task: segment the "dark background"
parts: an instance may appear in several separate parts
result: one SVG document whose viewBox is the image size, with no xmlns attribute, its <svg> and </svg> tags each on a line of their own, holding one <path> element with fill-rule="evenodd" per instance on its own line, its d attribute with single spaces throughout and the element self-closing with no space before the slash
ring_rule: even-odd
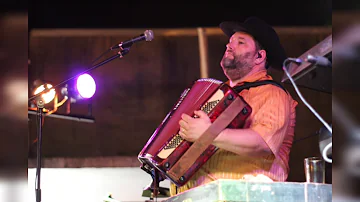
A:
<svg viewBox="0 0 360 202">
<path fill-rule="evenodd" d="M 217 26 L 222 20 L 238 20 L 242 21 L 246 16 L 255 15 L 264 18 L 269 23 L 275 26 L 321 26 L 327 24 L 331 24 L 331 0 L 325 0 L 311 1 L 309 0 L 301 1 L 225 1 L 221 3 L 200 3 L 196 1 L 189 3 L 158 3 L 146 1 L 135 1 L 132 3 L 123 3 L 119 1 L 115 3 L 102 3 L 96 1 L 89 3 L 74 3 L 70 4 L 62 3 L 45 2 L 31 1 L 29 16 L 29 28 L 126 28 L 169 27 L 167 28 L 178 27 Z"/>
</svg>

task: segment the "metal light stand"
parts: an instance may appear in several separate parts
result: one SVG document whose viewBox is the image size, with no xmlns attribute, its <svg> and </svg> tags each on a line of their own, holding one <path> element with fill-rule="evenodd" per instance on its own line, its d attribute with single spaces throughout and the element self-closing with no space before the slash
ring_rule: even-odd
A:
<svg viewBox="0 0 360 202">
<path fill-rule="evenodd" d="M 37 158 L 36 177 L 36 183 L 35 187 L 36 195 L 36 202 L 41 202 L 41 196 L 40 179 L 41 161 L 41 155 L 42 137 L 42 127 L 43 123 L 42 118 L 43 120 L 43 115 L 44 101 L 41 99 L 40 98 L 37 102 L 37 106 L 38 116 L 37 115 L 39 125 L 38 132 L 37 136 L 38 134 L 37 149 Z"/>
</svg>

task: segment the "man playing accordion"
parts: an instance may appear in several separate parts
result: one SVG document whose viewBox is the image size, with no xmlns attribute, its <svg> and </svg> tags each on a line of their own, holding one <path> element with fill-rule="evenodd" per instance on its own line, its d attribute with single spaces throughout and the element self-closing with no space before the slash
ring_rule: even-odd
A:
<svg viewBox="0 0 360 202">
<path fill-rule="evenodd" d="M 245 180 L 262 176 L 263 180 L 278 181 L 286 181 L 289 171 L 289 155 L 293 140 L 296 114 L 294 109 L 298 104 L 282 86 L 267 84 L 240 90 L 239 95 L 252 107 L 252 113 L 246 120 L 244 127 L 236 129 L 226 128 L 216 137 L 212 144 L 220 149 L 205 163 L 185 185 L 177 187 L 172 183 L 169 192 L 174 195 L 203 184 L 219 179 L 241 179 Z M 242 23 L 232 22 L 221 22 L 220 27 L 229 38 L 229 42 L 220 64 L 225 74 L 229 80 L 225 83 L 234 88 L 238 88 L 246 84 L 262 81 L 273 81 L 272 77 L 267 73 L 267 68 L 282 68 L 282 63 L 286 58 L 286 54 L 274 29 L 262 20 L 252 16 Z M 190 142 L 196 141 L 212 123 L 206 113 L 200 110 L 194 112 L 197 118 L 192 117 L 184 113 L 181 117 L 179 135 L 184 139 Z"/>
</svg>

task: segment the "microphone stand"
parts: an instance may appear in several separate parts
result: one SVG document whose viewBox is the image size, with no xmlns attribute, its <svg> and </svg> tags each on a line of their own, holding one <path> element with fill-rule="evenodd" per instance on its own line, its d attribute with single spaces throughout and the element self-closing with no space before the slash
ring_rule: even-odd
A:
<svg viewBox="0 0 360 202">
<path fill-rule="evenodd" d="M 37 150 L 37 157 L 36 178 L 35 193 L 36 195 L 36 202 L 41 202 L 41 198 L 40 177 L 41 165 L 42 135 L 43 115 L 44 101 L 41 99 L 37 99 L 37 109 L 38 111 L 37 116 L 39 123 L 38 135 Z M 130 52 L 130 47 L 128 48 L 122 49 L 115 55 L 101 62 L 86 70 L 81 73 L 70 78 L 50 88 L 45 89 L 43 92 L 29 98 L 28 101 L 30 101 L 51 90 L 83 74 L 87 72 L 103 65 L 117 58 L 121 58 L 125 55 Z"/>
<path fill-rule="evenodd" d="M 36 182 L 35 186 L 36 194 L 36 202 L 41 202 L 41 197 L 40 178 L 41 160 L 42 133 L 42 123 L 43 115 L 44 101 L 41 99 L 40 98 L 37 102 L 38 116 L 37 116 L 39 123 L 38 133 L 37 152 L 37 158 L 36 177 Z"/>
</svg>

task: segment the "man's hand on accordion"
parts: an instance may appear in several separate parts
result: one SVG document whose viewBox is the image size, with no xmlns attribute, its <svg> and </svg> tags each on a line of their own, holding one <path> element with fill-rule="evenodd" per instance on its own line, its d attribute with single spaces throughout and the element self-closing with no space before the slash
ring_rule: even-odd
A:
<svg viewBox="0 0 360 202">
<path fill-rule="evenodd" d="M 195 118 L 194 118 L 186 114 L 182 114 L 182 119 L 179 121 L 180 127 L 179 135 L 184 139 L 190 142 L 194 142 L 195 141 L 199 138 L 201 134 L 205 132 L 211 124 L 211 120 L 210 119 L 206 113 L 200 110 L 197 111 L 194 111 L 194 114 L 199 117 Z"/>
</svg>

